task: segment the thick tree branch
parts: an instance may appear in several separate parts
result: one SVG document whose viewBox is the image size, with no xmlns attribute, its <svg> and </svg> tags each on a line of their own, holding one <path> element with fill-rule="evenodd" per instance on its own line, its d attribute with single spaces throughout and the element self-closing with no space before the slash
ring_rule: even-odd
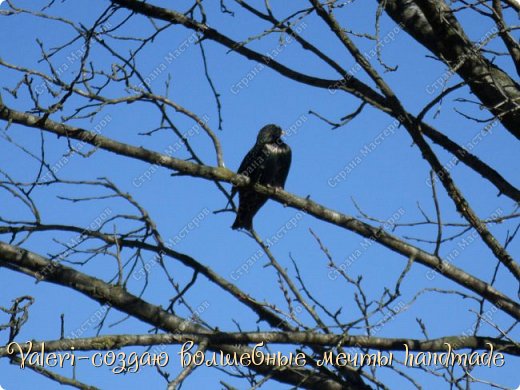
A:
<svg viewBox="0 0 520 390">
<path fill-rule="evenodd" d="M 185 332 L 207 334 L 212 334 L 210 331 L 192 322 L 171 314 L 159 307 L 153 305 L 131 294 L 119 286 L 107 284 L 101 280 L 87 275 L 68 267 L 50 261 L 34 253 L 0 242 L 0 265 L 35 278 L 40 279 L 44 274 L 44 280 L 48 282 L 71 288 L 102 304 L 108 304 L 112 307 L 168 332 Z M 345 383 L 341 384 L 323 376 L 319 373 L 297 367 L 281 370 L 266 365 L 250 366 L 250 368 L 263 375 L 270 375 L 279 381 L 310 389 L 359 389 Z M 246 348 L 227 345 L 210 344 L 207 349 L 240 355 L 251 350 Z"/>
<path fill-rule="evenodd" d="M 480 295 L 501 308 L 515 318 L 520 320 L 520 305 L 498 291 L 483 281 L 466 273 L 448 262 L 443 260 L 405 242 L 392 235 L 352 217 L 327 208 L 308 199 L 295 196 L 285 191 L 254 185 L 255 190 L 291 207 L 305 211 L 315 217 L 354 232 L 368 239 L 373 240 L 398 253 L 404 255 L 407 259 L 413 258 L 418 262 L 430 268 L 437 270 L 448 278 Z M 49 119 L 43 119 L 30 114 L 13 111 L 4 106 L 0 108 L 0 119 L 44 130 L 57 135 L 79 140 L 111 152 L 161 166 L 181 172 L 186 175 L 208 179 L 229 182 L 239 187 L 250 185 L 247 176 L 238 175 L 225 168 L 218 168 L 196 164 L 164 155 L 141 147 L 137 147 L 122 143 L 82 129 L 55 122 Z"/>
<path fill-rule="evenodd" d="M 423 157 L 430 165 L 443 185 L 447 193 L 453 201 L 457 209 L 476 230 L 482 239 L 495 255 L 508 269 L 520 283 L 520 266 L 491 233 L 487 228 L 486 224 L 480 220 L 452 179 L 449 173 L 440 162 L 431 148 L 422 135 L 422 129 L 420 123 L 406 111 L 396 95 L 382 77 L 371 65 L 361 53 L 337 21 L 332 13 L 324 8 L 318 0 L 310 0 L 319 15 L 370 77 L 377 85 L 388 101 L 396 117 L 402 118 L 401 121 L 420 150 Z"/>
<path fill-rule="evenodd" d="M 427 48 L 452 69 L 468 84 L 472 91 L 480 100 L 501 122 L 516 138 L 520 138 L 520 86 L 505 72 L 481 55 L 480 47 L 476 48 L 466 35 L 455 16 L 444 0 L 416 0 L 378 0 L 385 8 L 388 14 L 398 23 L 404 25 L 407 32 L 416 40 Z"/>
<path fill-rule="evenodd" d="M 121 239 L 112 234 L 104 234 L 101 232 L 68 225 L 44 224 L 35 224 L 37 225 L 9 226 L 0 226 L 0 234 L 10 233 L 15 234 L 22 232 L 31 232 L 58 231 L 75 232 L 93 238 L 99 239 L 110 245 L 116 245 L 122 248 L 129 248 L 146 250 L 158 254 L 164 254 L 172 258 L 177 260 L 184 265 L 203 275 L 209 280 L 232 295 L 256 313 L 260 319 L 266 321 L 269 325 L 285 331 L 293 331 L 296 329 L 282 318 L 256 300 L 247 293 L 225 279 L 215 272 L 209 267 L 203 264 L 186 254 L 177 251 L 165 245 L 154 245 L 138 240 Z"/>
<path fill-rule="evenodd" d="M 420 389 L 416 371 L 401 360 L 405 352 L 469 354 L 492 351 L 508 354 L 506 362 L 520 357 L 520 345 L 512 337 L 520 316 L 520 303 L 516 298 L 516 281 L 520 282 L 520 267 L 511 256 L 520 229 L 514 211 L 503 213 L 509 202 L 500 197 L 490 218 L 480 219 L 461 192 L 477 173 L 520 206 L 520 190 L 471 152 L 484 137 L 499 135 L 490 129 L 515 118 L 520 106 L 515 94 L 520 88 L 503 77 L 492 56 L 508 61 L 506 49 L 494 49 L 504 43 L 518 68 L 519 43 L 512 38 L 519 26 L 508 25 L 517 0 L 493 0 L 477 3 L 424 0 L 378 0 L 379 7 L 360 7 L 361 11 L 375 11 L 375 36 L 343 24 L 352 2 L 308 0 L 311 5 L 275 6 L 269 2 L 249 6 L 249 0 L 234 0 L 235 14 L 220 0 L 220 11 L 200 0 L 194 0 L 186 11 L 150 0 L 110 0 L 93 4 L 94 23 L 85 24 L 55 16 L 54 0 L 40 10 L 16 8 L 12 0 L 0 16 L 16 23 L 20 18 L 37 19 L 73 30 L 71 36 L 49 48 L 45 33 L 37 41 L 45 71 L 0 60 L 0 67 L 12 76 L 3 88 L 12 103 L 4 104 L 0 94 L 0 122 L 6 126 L 0 141 L 35 163 L 35 172 L 18 175 L 17 166 L 0 167 L 0 189 L 10 206 L 0 217 L 0 267 L 12 276 L 57 284 L 60 290 L 78 292 L 109 309 L 96 327 L 101 331 L 115 309 L 135 323 L 142 321 L 154 330 L 146 334 L 110 335 L 81 339 L 65 339 L 65 314 L 61 315 L 61 339 L 44 341 L 35 333 L 33 351 L 45 344 L 45 351 L 84 350 L 150 351 L 151 345 L 174 346 L 190 341 L 195 349 L 209 356 L 235 355 L 233 365 L 214 369 L 258 388 L 268 381 L 296 388 L 369 390 L 372 386 L 386 390 L 396 375 Z M 434 212 L 424 209 L 424 198 L 416 201 L 424 220 L 400 221 L 406 210 L 400 209 L 386 220 L 365 213 L 353 202 L 361 216 L 356 218 L 316 203 L 314 189 L 305 197 L 253 183 L 225 167 L 219 138 L 208 125 L 209 115 L 200 116 L 179 105 L 180 83 L 172 83 L 171 71 L 194 54 L 187 47 L 204 43 L 256 64 L 246 76 L 249 81 L 263 68 L 314 92 L 316 87 L 337 97 L 361 108 L 340 120 L 342 125 L 369 104 L 368 112 L 383 113 L 396 120 L 334 176 L 341 179 L 390 133 L 407 131 L 429 168 Z M 145 196 L 153 183 L 143 184 L 166 173 L 185 183 L 215 184 L 228 199 L 227 185 L 247 188 L 295 210 L 295 216 L 264 241 L 252 231 L 261 247 L 227 275 L 215 273 L 211 253 L 198 259 L 178 251 L 186 234 L 198 228 L 210 211 L 206 207 L 172 238 L 164 240 L 159 225 L 133 195 L 120 190 L 112 179 L 67 180 L 58 173 L 76 153 L 84 157 L 107 152 L 114 162 L 142 162 L 149 168 L 131 181 L 135 191 Z M 457 90 L 466 80 L 437 94 L 418 115 L 411 114 L 391 87 L 394 76 L 387 77 L 376 69 L 392 70 L 381 59 L 381 50 L 402 27 L 423 36 L 424 44 L 451 70 L 442 77 L 456 73 L 472 78 L 475 85 Z M 311 223 L 331 223 L 337 234 L 357 237 L 358 244 L 347 257 L 311 230 L 324 256 L 322 266 L 327 266 L 330 287 L 351 296 L 345 303 L 333 299 L 326 304 L 297 253 L 288 253 L 294 270 L 284 269 L 274 255 L 291 243 L 292 229 L 306 213 Z M 467 96 L 454 100 L 492 111 L 492 122 L 460 113 L 467 120 L 458 142 L 443 128 L 445 135 L 423 120 L 452 91 L 467 95 L 479 87 L 484 94 L 495 88 L 495 107 Z M 171 131 L 180 139 L 157 152 L 125 139 L 118 141 L 101 129 L 116 126 L 110 114 L 127 105 L 157 108 L 157 118 L 147 118 L 137 132 L 162 145 L 160 137 Z M 466 302 L 465 322 L 474 324 L 459 336 L 428 333 L 443 325 L 441 317 L 425 314 L 418 297 L 433 293 Z M 86 228 L 73 221 L 45 221 L 45 195 L 64 186 L 76 194 L 56 197 L 76 208 L 91 202 L 107 206 Z M 19 336 L 29 323 L 31 297 L 23 295 L 0 309 L 8 318 L 0 328 L 9 332 L 9 340 L 0 349 L 0 359 L 19 365 L 24 353 L 5 349 L 15 339 L 23 348 L 27 338 Z M 259 325 L 249 329 L 242 320 L 232 319 L 233 329 L 213 322 L 203 312 L 212 306 L 210 295 L 196 307 L 192 298 L 207 284 Z M 251 353 L 254 344 L 265 343 L 260 353 L 271 356 L 288 351 L 305 354 L 304 366 L 267 363 L 257 367 L 243 366 L 240 357 Z M 382 286 L 367 282 L 365 251 L 375 242 L 386 256 L 393 277 Z M 434 368 L 423 366 L 419 369 L 460 388 L 475 381 L 473 366 L 455 370 L 448 362 Z M 339 354 L 379 356 L 396 355 L 385 369 L 369 364 L 316 364 L 325 353 L 334 360 Z M 265 257 L 269 258 L 265 275 L 276 287 L 266 300 L 237 286 L 249 282 Z M 398 315 L 400 324 L 412 306 L 420 309 L 416 318 L 422 338 L 388 334 L 388 326 Z M 470 13 L 491 25 L 477 45 L 469 40 L 455 16 Z M 181 386 L 197 365 L 190 364 L 172 375 L 177 350 L 169 346 L 170 367 L 156 369 L 172 389 Z M 160 53 L 171 25 L 191 35 L 157 62 L 143 61 L 147 53 Z M 164 289 L 166 307 L 141 299 L 159 276 L 171 287 Z M 382 38 L 381 14 L 401 6 L 399 26 Z M 109 276 L 85 275 L 83 267 L 102 258 L 111 262 Z M 57 382 L 87 389 L 85 384 L 27 363 L 27 367 Z M 243 24 L 249 17 L 261 24 L 225 35 L 220 26 L 230 21 Z M 209 165 L 192 149 L 192 143 L 211 153 L 206 133 L 213 144 L 218 162 Z M 43 256 L 32 243 L 49 237 L 59 248 Z M 311 23 L 314 31 L 329 29 L 340 41 L 339 47 L 306 29 Z M 288 135 L 306 129 L 303 113 L 288 129 Z M 235 94 L 249 86 L 244 77 L 230 90 Z M 62 158 L 49 153 L 62 143 L 68 147 Z M 312 67 L 294 61 L 296 52 L 313 62 Z M 220 98 L 210 79 L 220 121 Z M 234 202 L 215 213 L 237 211 Z M 278 39 L 279 45 L 267 55 L 263 50 Z M 179 126 L 194 122 L 192 129 L 182 134 Z M 202 73 L 211 73 L 203 52 Z M 82 123 L 98 120 L 92 132 Z M 455 184 L 456 173 L 471 175 Z M 449 197 L 438 193 L 438 178 Z M 37 135 L 37 145 L 22 136 Z M 218 217 L 208 224 L 228 225 Z M 451 172 L 459 160 L 471 170 L 459 166 Z M 447 157 L 431 141 L 451 154 Z M 188 156 L 176 158 L 178 149 Z M 204 139 L 196 138 L 202 127 Z M 408 283 L 417 275 L 416 285 Z M 473 267 L 483 261 L 484 268 Z"/>
<path fill-rule="evenodd" d="M 251 60 L 264 64 L 287 78 L 315 87 L 333 90 L 342 90 L 357 97 L 397 119 L 402 120 L 393 111 L 390 103 L 386 98 L 361 81 L 349 74 L 338 80 L 328 80 L 306 75 L 295 71 L 268 57 L 252 50 L 231 39 L 205 24 L 193 20 L 180 13 L 175 11 L 134 0 L 112 0 L 112 2 L 146 16 L 163 20 L 176 24 L 180 24 L 189 29 L 200 32 L 206 38 L 221 44 Z M 488 166 L 479 159 L 424 122 L 421 123 L 424 134 L 445 149 L 457 156 L 462 162 L 476 171 L 481 175 L 494 184 L 499 192 L 520 203 L 520 191 L 503 178 L 497 171 Z M 318 57 L 324 61 L 342 75 L 345 71 L 336 63 L 321 53 Z M 316 54 L 320 51 L 303 39 L 297 39 L 303 48 Z M 415 120 L 413 116 L 408 114 L 411 118 Z"/>
<path fill-rule="evenodd" d="M 44 342 L 46 352 L 70 350 L 72 346 L 77 351 L 104 350 L 115 350 L 131 346 L 174 345 L 192 341 L 197 344 L 205 340 L 214 345 L 251 344 L 281 344 L 332 347 L 338 346 L 387 351 L 404 351 L 406 346 L 409 351 L 422 352 L 445 352 L 448 343 L 453 351 L 468 349 L 479 351 L 489 350 L 490 343 L 495 351 L 515 356 L 520 356 L 520 344 L 490 337 L 468 336 L 449 336 L 426 340 L 403 338 L 386 338 L 370 336 L 356 336 L 340 334 L 325 334 L 314 332 L 217 332 L 212 334 L 183 332 L 174 334 L 134 335 L 111 335 L 88 338 L 64 339 L 43 341 L 33 341 L 31 346 L 25 342 L 19 342 L 12 350 L 19 352 L 18 345 L 25 354 L 31 349 L 35 351 L 40 350 Z M 7 346 L 0 347 L 0 357 L 10 356 Z"/>
</svg>

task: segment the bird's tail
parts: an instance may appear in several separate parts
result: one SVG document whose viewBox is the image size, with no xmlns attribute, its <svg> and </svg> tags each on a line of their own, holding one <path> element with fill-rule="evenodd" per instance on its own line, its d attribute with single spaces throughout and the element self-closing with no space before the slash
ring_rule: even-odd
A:
<svg viewBox="0 0 520 390">
<path fill-rule="evenodd" d="M 251 231 L 252 229 L 252 216 L 246 216 L 242 215 L 242 213 L 238 212 L 235 220 L 232 226 L 232 229 L 236 230 L 242 228 L 246 230 Z"/>
</svg>

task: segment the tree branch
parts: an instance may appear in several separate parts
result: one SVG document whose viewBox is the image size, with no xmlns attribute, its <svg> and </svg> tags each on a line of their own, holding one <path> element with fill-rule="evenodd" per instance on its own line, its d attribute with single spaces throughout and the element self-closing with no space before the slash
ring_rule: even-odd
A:
<svg viewBox="0 0 520 390">
<path fill-rule="evenodd" d="M 178 345 L 191 341 L 197 344 L 206 341 L 214 345 L 253 344 L 263 343 L 289 345 L 301 345 L 331 347 L 337 346 L 363 348 L 387 351 L 404 351 L 407 347 L 409 351 L 420 352 L 446 352 L 446 344 L 450 344 L 453 352 L 466 349 L 486 351 L 491 344 L 495 351 L 515 356 L 520 356 L 520 344 L 509 341 L 490 337 L 470 336 L 447 336 L 434 339 L 423 340 L 404 338 L 388 338 L 369 336 L 357 336 L 341 334 L 327 334 L 305 331 L 307 332 L 218 332 L 209 334 L 205 333 L 192 333 L 188 332 L 148 335 L 111 335 L 88 338 L 65 339 L 42 341 L 32 341 L 32 345 L 21 342 L 9 349 L 16 354 L 41 350 L 43 343 L 46 352 L 63 351 L 70 350 L 73 346 L 75 351 L 115 350 L 127 347 L 162 345 Z M 8 352 L 8 347 L 0 347 L 0 357 L 14 356 Z"/>
<path fill-rule="evenodd" d="M 87 275 L 68 267 L 50 261 L 34 253 L 0 242 L 0 265 L 15 271 L 20 272 L 35 278 L 40 278 L 43 274 L 45 281 L 73 289 L 102 304 L 110 304 L 110 306 L 145 322 L 172 333 L 183 332 L 211 334 L 208 330 L 192 322 L 171 314 L 159 307 L 153 305 L 131 294 L 121 287 L 108 284 L 99 279 Z M 342 384 L 322 376 L 320 373 L 301 368 L 295 368 L 281 370 L 264 364 L 250 367 L 255 371 L 263 375 L 271 375 L 279 381 L 310 389 L 359 389 L 346 383 Z M 208 349 L 238 355 L 251 351 L 247 348 L 228 345 L 209 344 Z"/>
<path fill-rule="evenodd" d="M 457 283 L 475 292 L 501 308 L 515 318 L 520 320 L 520 305 L 479 279 L 468 274 L 448 262 L 443 260 L 405 242 L 392 235 L 370 225 L 316 203 L 307 198 L 301 198 L 282 190 L 270 188 L 255 184 L 253 187 L 256 191 L 291 207 L 302 210 L 320 219 L 354 232 L 368 239 L 373 240 L 402 255 L 408 259 L 413 256 L 416 261 L 428 267 L 436 270 Z M 136 147 L 113 140 L 96 133 L 38 117 L 33 115 L 12 110 L 4 106 L 0 106 L 0 119 L 44 130 L 57 135 L 77 139 L 111 152 L 161 166 L 181 172 L 186 175 L 208 179 L 228 182 L 240 187 L 249 185 L 249 180 L 246 176 L 238 175 L 223 167 L 218 168 L 196 164 L 164 155 L 141 147 Z"/>
</svg>

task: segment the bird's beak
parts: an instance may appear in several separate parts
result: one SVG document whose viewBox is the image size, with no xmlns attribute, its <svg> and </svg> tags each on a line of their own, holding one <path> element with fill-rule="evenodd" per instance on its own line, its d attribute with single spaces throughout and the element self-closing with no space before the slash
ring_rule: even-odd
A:
<svg viewBox="0 0 520 390">
<path fill-rule="evenodd" d="M 281 134 L 282 136 L 286 135 L 286 132 L 284 131 L 283 130 Z"/>
</svg>

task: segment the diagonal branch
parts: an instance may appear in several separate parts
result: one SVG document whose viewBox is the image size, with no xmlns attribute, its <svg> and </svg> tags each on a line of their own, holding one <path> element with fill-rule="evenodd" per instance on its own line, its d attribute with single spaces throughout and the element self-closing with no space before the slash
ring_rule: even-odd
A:
<svg viewBox="0 0 520 390">
<path fill-rule="evenodd" d="M 249 59 L 266 65 L 283 75 L 291 79 L 313 86 L 326 89 L 330 88 L 344 90 L 364 99 L 371 104 L 385 111 L 382 96 L 373 91 L 370 87 L 354 77 L 342 80 L 332 80 L 319 78 L 295 71 L 278 62 L 270 57 L 259 53 L 231 39 L 205 24 L 190 18 L 176 11 L 156 6 L 136 0 L 111 0 L 112 2 L 137 13 L 150 17 L 166 21 L 175 24 L 180 24 L 189 29 L 200 32 L 205 38 L 217 42 Z"/>
<path fill-rule="evenodd" d="M 110 234 L 104 234 L 101 232 L 68 225 L 58 225 L 36 224 L 38 225 L 10 226 L 0 227 L 0 234 L 10 233 L 15 234 L 22 232 L 64 231 L 73 232 L 101 240 L 108 244 L 126 248 L 135 248 L 144 250 L 159 254 L 164 254 L 172 258 L 177 260 L 184 265 L 203 275 L 209 280 L 238 299 L 258 315 L 260 319 L 266 321 L 269 325 L 285 331 L 294 331 L 294 328 L 286 321 L 274 313 L 245 292 L 219 275 L 209 267 L 201 263 L 190 256 L 172 249 L 170 244 L 162 245 L 154 245 L 137 240 L 123 239 Z"/>
<path fill-rule="evenodd" d="M 476 230 L 482 239 L 495 255 L 508 269 L 520 283 L 520 266 L 491 233 L 487 228 L 486 224 L 480 220 L 452 179 L 449 173 L 440 162 L 435 154 L 422 135 L 422 128 L 420 123 L 405 110 L 398 98 L 389 86 L 361 53 L 339 24 L 332 13 L 326 11 L 318 0 L 310 0 L 319 16 L 324 20 L 332 31 L 375 83 L 384 95 L 391 106 L 395 116 L 402 118 L 401 120 L 414 142 L 419 148 L 423 157 L 430 165 L 443 185 L 447 193 L 453 201 L 457 210 Z"/>
<path fill-rule="evenodd" d="M 386 232 L 354 218 L 327 208 L 306 198 L 301 198 L 284 191 L 266 187 L 256 184 L 254 190 L 291 207 L 305 211 L 317 218 L 356 233 L 370 240 L 375 241 L 408 259 L 413 256 L 417 262 L 440 272 L 445 276 L 459 284 L 475 292 L 501 308 L 515 318 L 520 320 L 520 305 L 478 278 L 470 275 L 446 261 L 409 244 Z M 0 119 L 47 131 L 56 135 L 79 140 L 111 152 L 181 172 L 185 175 L 207 179 L 228 182 L 240 187 L 249 185 L 249 179 L 245 176 L 236 174 L 226 168 L 201 165 L 167 156 L 141 147 L 137 147 L 113 140 L 93 132 L 45 119 L 29 114 L 11 110 L 4 106 L 0 106 Z"/>
<path fill-rule="evenodd" d="M 73 289 L 102 304 L 106 304 L 145 322 L 158 327 L 168 332 L 189 332 L 205 334 L 211 334 L 211 332 L 201 326 L 174 315 L 131 294 L 121 287 L 108 284 L 99 279 L 87 275 L 68 267 L 50 261 L 32 252 L 0 242 L 0 265 L 15 271 L 20 272 L 35 278 L 45 275 L 45 281 Z M 263 375 L 271 375 L 279 381 L 310 389 L 359 389 L 348 384 L 342 384 L 322 376 L 320 373 L 297 367 L 292 367 L 288 369 L 279 369 L 280 367 L 263 364 L 249 367 L 253 370 Z M 241 355 L 245 353 L 252 353 L 249 348 L 229 345 L 209 344 L 207 349 L 219 352 Z"/>
<path fill-rule="evenodd" d="M 506 129 L 518 139 L 520 138 L 520 85 L 500 68 L 483 57 L 479 47 L 476 48 L 467 36 L 449 6 L 444 0 L 433 1 L 429 0 L 378 0 L 385 8 L 390 17 L 397 23 L 404 25 L 407 32 L 417 41 L 446 63 L 452 69 L 468 84 L 472 91 L 489 110 L 499 119 Z"/>
<path fill-rule="evenodd" d="M 135 0 L 112 0 L 112 2 L 135 12 L 149 17 L 167 21 L 174 24 L 180 24 L 189 29 L 200 32 L 207 39 L 212 40 L 225 46 L 248 59 L 264 64 L 285 77 L 314 87 L 332 90 L 341 90 L 351 94 L 397 119 L 402 119 L 393 113 L 391 106 L 385 97 L 358 79 L 349 74 L 339 80 L 323 79 L 307 75 L 293 70 L 276 61 L 270 57 L 261 54 L 244 46 L 205 24 L 193 20 L 178 12 Z M 520 191 L 503 178 L 500 174 L 473 155 L 459 146 L 444 135 L 425 123 L 421 122 L 423 132 L 436 143 L 455 155 L 465 164 L 494 184 L 499 192 L 520 203 Z M 306 41 L 296 35 L 296 39 L 304 49 L 311 51 L 336 71 L 343 75 L 344 70 L 336 63 L 328 57 L 322 54 L 318 54 L 319 50 Z M 261 16 L 264 20 L 268 16 Z"/>
</svg>

